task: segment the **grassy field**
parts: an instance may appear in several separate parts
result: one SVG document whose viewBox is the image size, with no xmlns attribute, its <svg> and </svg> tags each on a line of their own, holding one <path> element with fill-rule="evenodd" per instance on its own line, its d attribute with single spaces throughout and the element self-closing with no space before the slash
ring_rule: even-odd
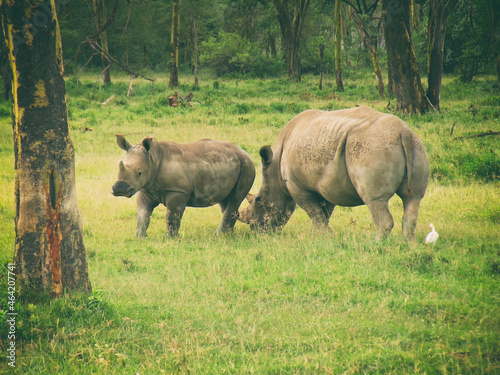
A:
<svg viewBox="0 0 500 375">
<path fill-rule="evenodd" d="M 135 199 L 113 197 L 110 192 L 123 152 L 116 145 L 114 133 L 122 133 L 133 143 L 148 135 L 185 143 L 203 137 L 233 141 L 249 152 L 259 171 L 252 191 L 256 193 L 261 181 L 258 151 L 263 144 L 272 144 L 283 125 L 296 114 L 308 108 L 339 109 L 365 104 L 387 112 L 395 107 L 395 98 L 379 100 L 374 79 L 368 74 L 350 72 L 345 81 L 346 92 L 335 93 L 333 79 L 328 79 L 322 91 L 317 90 L 317 77 L 306 76 L 301 84 L 282 79 L 206 79 L 194 94 L 195 107 L 169 108 L 167 97 L 172 94 L 166 75 L 158 76 L 153 96 L 150 83 L 136 79 L 132 96 L 127 97 L 128 77 L 117 76 L 112 85 L 100 88 L 95 76 L 68 77 L 67 84 L 70 126 L 76 153 L 77 187 L 93 292 L 50 301 L 35 296 L 18 301 L 17 373 L 24 374 L 278 374 L 417 374 L 500 374 L 500 154 L 497 137 L 455 138 L 499 129 L 500 95 L 492 86 L 493 78 L 480 78 L 470 85 L 458 84 L 452 76 L 444 80 L 441 112 L 416 116 L 400 115 L 425 143 L 431 161 L 432 179 L 420 210 L 416 245 L 408 246 L 401 238 L 402 203 L 396 196 L 390 203 L 396 225 L 389 239 L 374 243 L 375 230 L 366 207 L 336 208 L 331 221 L 332 234 L 317 234 L 306 214 L 299 208 L 281 234 L 256 234 L 239 222 L 233 235 L 213 237 L 221 216 L 218 207 L 186 210 L 178 239 L 165 238 L 165 208 L 158 207 L 152 217 L 148 239 L 135 239 Z M 12 260 L 14 244 L 13 153 L 9 103 L 0 103 L 0 260 L 3 266 Z M 441 237 L 433 248 L 422 243 L 433 221 Z M 6 362 L 5 320 L 2 324 L 0 372 L 10 372 Z M 6 280 L 4 267 L 0 276 L 0 304 L 5 311 Z M 179 91 L 186 96 L 191 90 L 192 76 L 182 76 Z M 114 94 L 115 98 L 106 107 L 99 104 Z"/>
</svg>

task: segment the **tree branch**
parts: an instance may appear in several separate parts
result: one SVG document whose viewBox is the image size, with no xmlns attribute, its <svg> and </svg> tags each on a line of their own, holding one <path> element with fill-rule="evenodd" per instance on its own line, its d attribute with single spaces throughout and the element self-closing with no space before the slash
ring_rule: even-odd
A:
<svg viewBox="0 0 500 375">
<path fill-rule="evenodd" d="M 102 32 L 104 32 L 107 27 L 113 22 L 117 12 L 119 4 L 119 0 L 115 0 L 114 3 L 113 9 L 111 15 L 107 20 L 94 35 L 87 37 L 87 39 L 89 38 L 95 40 L 97 39 Z"/>
<path fill-rule="evenodd" d="M 483 137 L 492 135 L 492 136 L 496 135 L 500 135 L 500 132 L 494 132 L 490 130 L 486 132 L 473 135 L 459 137 L 455 138 L 455 140 L 459 140 L 466 139 Z"/>
<path fill-rule="evenodd" d="M 154 83 L 155 79 L 147 77 L 142 74 L 134 72 L 121 63 L 113 57 L 106 51 L 97 43 L 97 39 L 102 32 L 114 21 L 118 8 L 120 0 L 114 0 L 113 10 L 110 17 L 107 20 L 94 35 L 87 36 L 86 40 L 80 43 L 80 44 L 75 55 L 63 65 L 66 66 L 73 61 L 77 59 L 83 47 L 89 47 L 93 49 L 96 53 L 94 53 L 83 67 L 87 66 L 92 59 L 96 54 L 100 54 L 105 57 L 106 57 L 108 61 L 118 66 L 123 70 L 135 78 L 139 76 L 146 80 L 151 81 L 153 86 L 153 95 L 154 93 Z M 124 32 L 127 30 L 129 19 L 127 19 L 127 23 Z M 130 1 L 126 0 L 129 4 L 129 17 L 130 15 Z M 104 72 L 109 69 L 110 65 L 105 68 Z"/>
<path fill-rule="evenodd" d="M 80 43 L 80 44 L 75 55 L 64 64 L 65 67 L 71 63 L 73 61 L 77 59 L 81 51 L 81 48 L 86 45 L 89 44 L 89 40 L 93 40 L 95 41 L 104 30 L 113 22 L 117 12 L 119 3 L 119 0 L 115 0 L 114 3 L 113 10 L 110 17 L 108 19 L 100 28 L 94 35 L 87 36 L 86 40 Z"/>
<path fill-rule="evenodd" d="M 119 66 L 120 68 L 128 73 L 133 76 L 139 76 L 143 78 L 144 79 L 154 82 L 156 80 L 151 78 L 147 77 L 142 74 L 134 72 L 118 61 L 107 52 L 102 49 L 95 41 L 91 39 L 87 39 L 89 46 L 97 52 L 103 55 L 111 62 Z"/>
</svg>

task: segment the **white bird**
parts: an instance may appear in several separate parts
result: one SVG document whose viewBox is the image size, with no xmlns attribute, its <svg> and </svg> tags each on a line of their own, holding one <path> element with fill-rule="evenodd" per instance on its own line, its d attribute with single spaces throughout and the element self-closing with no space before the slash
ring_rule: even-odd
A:
<svg viewBox="0 0 500 375">
<path fill-rule="evenodd" d="M 426 238 L 425 243 L 426 244 L 434 244 L 437 240 L 439 236 L 439 235 L 435 230 L 433 223 L 430 223 L 429 227 L 432 229 L 430 233 L 429 232 Z"/>
</svg>

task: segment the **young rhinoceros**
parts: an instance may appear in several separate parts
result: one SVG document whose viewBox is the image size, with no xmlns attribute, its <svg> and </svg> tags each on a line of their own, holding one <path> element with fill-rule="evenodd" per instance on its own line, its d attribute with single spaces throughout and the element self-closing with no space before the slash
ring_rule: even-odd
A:
<svg viewBox="0 0 500 375">
<path fill-rule="evenodd" d="M 423 144 L 401 119 L 393 115 L 382 113 L 367 107 L 361 107 L 330 112 L 308 109 L 290 120 L 280 133 L 273 147 L 263 146 L 260 151 L 262 162 L 262 185 L 257 195 L 249 197 L 250 206 L 240 212 L 239 219 L 254 227 L 267 228 L 280 228 L 286 224 L 297 204 L 306 211 L 316 226 L 327 227 L 335 205 L 350 206 L 367 205 L 372 215 L 378 238 L 388 235 L 394 224 L 388 205 L 389 199 L 395 194 L 401 197 L 404 206 L 403 225 L 403 236 L 407 239 L 414 239 L 419 204 L 425 193 L 429 177 L 429 161 Z"/>
<path fill-rule="evenodd" d="M 238 208 L 252 186 L 255 176 L 254 164 L 248 155 L 240 148 L 233 143 L 204 139 L 185 144 L 180 144 L 169 141 L 158 142 L 155 138 L 149 137 L 144 138 L 134 147 L 121 135 L 116 134 L 118 147 L 128 152 L 119 164 L 118 178 L 112 189 L 112 195 L 130 197 L 137 193 L 137 224 L 136 237 L 147 237 L 146 233 L 153 209 L 161 203 L 167 208 L 167 233 L 171 236 L 177 236 L 181 221 L 186 206 L 195 207 L 206 207 L 219 204 L 222 211 L 222 218 L 216 234 L 232 231 L 238 216 Z"/>
</svg>

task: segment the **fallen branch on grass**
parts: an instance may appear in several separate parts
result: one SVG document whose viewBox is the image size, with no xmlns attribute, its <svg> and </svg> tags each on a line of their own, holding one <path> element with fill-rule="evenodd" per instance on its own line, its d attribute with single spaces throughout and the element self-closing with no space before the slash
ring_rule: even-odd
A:
<svg viewBox="0 0 500 375">
<path fill-rule="evenodd" d="M 105 101 L 101 103 L 101 105 L 105 105 L 109 104 L 110 101 L 114 99 L 115 95 L 113 95 Z"/>
<path fill-rule="evenodd" d="M 451 138 L 453 135 L 454 129 L 456 124 L 458 120 L 457 118 L 453 124 L 451 129 L 450 136 Z"/>
<path fill-rule="evenodd" d="M 490 130 L 489 131 L 482 133 L 467 136 L 463 136 L 455 138 L 455 140 L 459 140 L 466 139 L 483 137 L 488 136 L 500 135 L 500 132 L 494 132 Z"/>
</svg>

